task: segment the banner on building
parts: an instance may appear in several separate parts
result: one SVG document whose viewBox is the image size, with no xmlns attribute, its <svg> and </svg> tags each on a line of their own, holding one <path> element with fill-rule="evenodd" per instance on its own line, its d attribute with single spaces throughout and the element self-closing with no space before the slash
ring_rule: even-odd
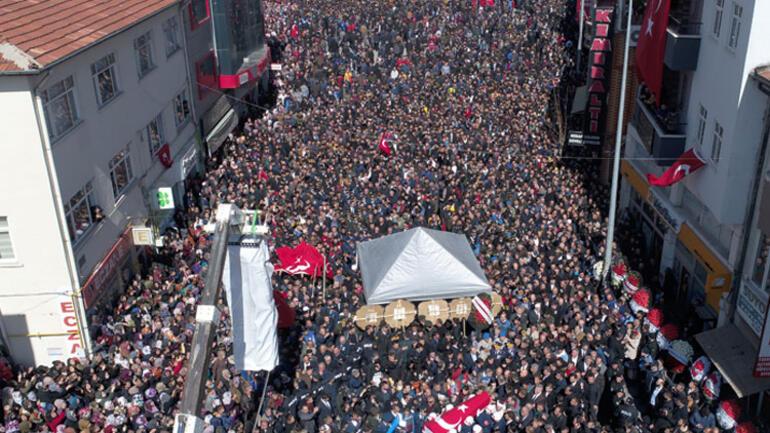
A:
<svg viewBox="0 0 770 433">
<path fill-rule="evenodd" d="M 639 37 L 636 50 L 636 66 L 640 80 L 644 83 L 655 97 L 658 104 L 660 104 L 664 58 L 666 43 L 670 4 L 670 0 L 648 0 L 642 24 L 642 31 Z"/>
<path fill-rule="evenodd" d="M 249 371 L 272 370 L 278 363 L 278 352 L 277 331 L 278 315 L 274 300 L 271 279 L 273 268 L 269 261 L 270 257 L 266 241 L 260 239 L 249 238 L 229 242 L 223 272 L 223 283 L 230 312 L 233 340 L 233 351 L 235 359 L 235 366 L 238 371 Z"/>
<path fill-rule="evenodd" d="M 611 71 L 611 63 L 612 45 L 611 41 L 614 7 L 596 7 L 594 11 L 594 34 L 589 52 L 588 83 L 588 104 L 585 131 L 588 135 L 601 136 L 604 132 L 607 103 L 607 88 Z"/>
</svg>

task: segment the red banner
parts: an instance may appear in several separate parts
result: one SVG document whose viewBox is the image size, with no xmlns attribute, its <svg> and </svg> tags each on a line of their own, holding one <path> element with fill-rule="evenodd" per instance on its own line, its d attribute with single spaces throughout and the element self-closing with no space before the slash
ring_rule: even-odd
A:
<svg viewBox="0 0 770 433">
<path fill-rule="evenodd" d="M 118 239 L 111 249 L 100 263 L 96 267 L 86 282 L 81 289 L 81 293 L 86 307 L 90 307 L 101 295 L 105 287 L 129 253 L 132 246 L 131 230 L 129 227 Z"/>
<path fill-rule="evenodd" d="M 309 275 L 315 277 L 319 277 L 324 267 L 325 260 L 322 254 L 314 247 L 302 241 L 297 247 L 293 248 L 284 246 L 276 249 L 276 253 L 280 262 L 275 268 L 276 271 L 288 273 L 292 275 Z M 327 264 L 326 271 L 327 277 L 331 278 L 333 275 L 329 266 Z"/>
<path fill-rule="evenodd" d="M 665 52 L 667 29 L 670 6 L 670 0 L 648 0 L 643 20 L 641 26 L 641 30 L 636 50 L 636 66 L 640 81 L 644 82 L 656 99 L 657 103 L 660 104 L 663 68 L 663 61 Z"/>
</svg>

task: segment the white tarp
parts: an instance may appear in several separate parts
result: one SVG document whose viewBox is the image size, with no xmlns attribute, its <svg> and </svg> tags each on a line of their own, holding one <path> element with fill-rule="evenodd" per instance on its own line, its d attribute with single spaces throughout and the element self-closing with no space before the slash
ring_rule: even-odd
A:
<svg viewBox="0 0 770 433">
<path fill-rule="evenodd" d="M 357 249 L 358 258 L 361 269 L 367 304 L 381 304 L 403 299 L 414 301 L 472 296 L 485 292 L 491 292 L 491 288 L 465 236 L 459 234 L 428 229 L 420 227 L 358 244 Z"/>
<path fill-rule="evenodd" d="M 278 317 L 271 284 L 271 277 L 273 270 L 266 241 L 259 239 L 246 239 L 241 242 L 229 242 L 223 273 L 223 283 L 231 315 L 233 343 L 235 366 L 238 371 L 247 371 L 272 370 L 278 363 L 277 321 Z"/>
</svg>

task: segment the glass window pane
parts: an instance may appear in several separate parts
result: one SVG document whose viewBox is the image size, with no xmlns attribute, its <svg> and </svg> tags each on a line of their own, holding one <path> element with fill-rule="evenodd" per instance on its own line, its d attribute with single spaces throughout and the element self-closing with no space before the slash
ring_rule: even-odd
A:
<svg viewBox="0 0 770 433">
<path fill-rule="evenodd" d="M 770 238 L 762 232 L 758 243 L 752 271 L 752 281 L 759 286 L 762 284 L 762 280 L 770 251 Z"/>
</svg>

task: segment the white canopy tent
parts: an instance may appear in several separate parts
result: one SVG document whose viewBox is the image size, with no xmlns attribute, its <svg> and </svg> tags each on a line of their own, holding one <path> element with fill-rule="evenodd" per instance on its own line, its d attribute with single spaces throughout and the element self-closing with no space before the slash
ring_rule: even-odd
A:
<svg viewBox="0 0 770 433">
<path fill-rule="evenodd" d="M 368 304 L 384 304 L 400 299 L 415 301 L 472 296 L 485 292 L 491 292 L 491 288 L 464 235 L 420 227 L 358 244 L 357 253 L 363 279 L 365 296 Z"/>
</svg>

